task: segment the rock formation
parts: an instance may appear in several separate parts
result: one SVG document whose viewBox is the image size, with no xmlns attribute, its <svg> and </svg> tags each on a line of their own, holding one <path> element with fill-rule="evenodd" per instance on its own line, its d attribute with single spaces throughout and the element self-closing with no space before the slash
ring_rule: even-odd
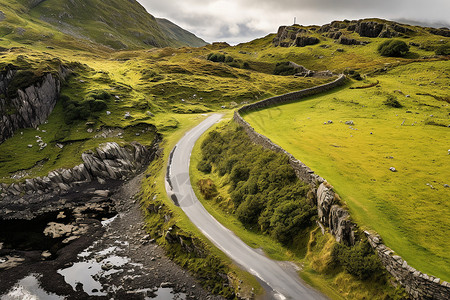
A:
<svg viewBox="0 0 450 300">
<path fill-rule="evenodd" d="M 319 28 L 318 32 L 323 34 L 324 36 L 335 39 L 339 39 L 342 34 L 356 32 L 359 36 L 363 37 L 376 38 L 374 37 L 387 38 L 398 37 L 412 32 L 412 30 L 395 22 L 388 22 L 368 20 L 359 20 L 357 21 L 342 21 L 344 22 L 335 21 L 329 24 L 324 25 Z"/>
<path fill-rule="evenodd" d="M 15 130 L 22 128 L 34 127 L 35 128 L 44 122 L 53 110 L 60 93 L 60 78 L 64 79 L 69 72 L 66 68 L 61 68 L 59 76 L 48 73 L 42 76 L 39 81 L 25 88 L 12 91 L 9 88 L 10 83 L 13 81 L 18 71 L 10 69 L 0 74 L 0 143 L 13 136 Z M 11 99 L 8 95 L 14 95 Z"/>
<path fill-rule="evenodd" d="M 94 151 L 89 151 L 82 154 L 83 163 L 70 169 L 60 169 L 49 172 L 47 176 L 28 179 L 21 183 L 5 184 L 0 184 L 0 217 L 7 218 L 15 217 L 18 218 L 31 218 L 38 212 L 30 211 L 28 206 L 32 207 L 32 204 L 44 203 L 48 202 L 52 204 L 45 208 L 48 212 L 65 203 L 51 203 L 53 198 L 68 192 L 72 188 L 96 180 L 100 182 L 105 179 L 120 180 L 124 180 L 137 173 L 153 159 L 156 153 L 159 140 L 156 139 L 152 147 L 147 148 L 140 144 L 135 142 L 123 147 L 114 142 L 109 142 L 100 146 Z"/>
<path fill-rule="evenodd" d="M 277 36 L 274 38 L 273 42 L 274 46 L 287 47 L 295 46 L 298 47 L 303 47 L 309 45 L 313 45 L 318 43 L 321 41 L 317 38 L 312 36 L 308 36 L 309 31 L 301 27 L 297 26 L 281 26 L 278 30 Z"/>
<path fill-rule="evenodd" d="M 430 27 L 429 32 L 435 35 L 438 35 L 446 37 L 450 37 L 450 29 L 446 28 L 441 28 L 437 29 L 435 28 L 431 28 Z"/>
</svg>

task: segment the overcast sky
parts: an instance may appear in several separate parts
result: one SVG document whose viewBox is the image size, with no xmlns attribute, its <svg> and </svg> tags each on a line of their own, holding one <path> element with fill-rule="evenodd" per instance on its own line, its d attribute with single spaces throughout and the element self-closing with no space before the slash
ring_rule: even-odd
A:
<svg viewBox="0 0 450 300">
<path fill-rule="evenodd" d="M 378 17 L 392 20 L 405 19 L 440 24 L 450 24 L 450 0 L 161 0 L 137 0 L 154 16 L 160 18 L 166 18 L 187 30 L 192 32 L 208 42 L 223 41 L 233 44 L 249 41 L 276 32 L 280 25 L 292 25 L 296 16 L 297 23 L 304 25 L 322 25 L 335 20 L 368 18 L 369 17 Z"/>
</svg>

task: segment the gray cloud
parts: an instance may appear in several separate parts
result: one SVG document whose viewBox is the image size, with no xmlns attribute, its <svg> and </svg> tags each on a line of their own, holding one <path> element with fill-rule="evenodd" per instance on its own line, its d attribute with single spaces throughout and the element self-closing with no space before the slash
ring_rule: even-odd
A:
<svg viewBox="0 0 450 300">
<path fill-rule="evenodd" d="M 216 41 L 226 41 L 233 44 L 251 40 L 276 31 L 278 26 L 292 23 L 295 16 L 298 23 L 306 25 L 314 24 L 321 25 L 335 20 L 356 19 L 371 17 L 377 17 L 389 19 L 403 19 L 416 20 L 422 22 L 446 24 L 450 24 L 450 1 L 446 0 L 376 0 L 275 0 L 212 0 L 208 1 L 200 0 L 173 0 L 169 1 L 151 0 L 138 0 L 153 16 L 167 18 L 184 28 L 211 42 Z"/>
</svg>

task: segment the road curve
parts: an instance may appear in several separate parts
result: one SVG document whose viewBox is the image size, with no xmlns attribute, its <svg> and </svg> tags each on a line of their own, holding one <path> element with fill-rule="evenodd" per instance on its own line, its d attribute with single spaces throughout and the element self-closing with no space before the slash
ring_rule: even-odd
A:
<svg viewBox="0 0 450 300">
<path fill-rule="evenodd" d="M 238 264 L 257 277 L 273 290 L 272 294 L 274 299 L 327 299 L 323 295 L 302 283 L 298 277 L 291 274 L 282 268 L 274 261 L 262 255 L 247 245 L 232 232 L 223 226 L 215 219 L 210 215 L 196 197 L 190 183 L 189 172 L 190 156 L 195 143 L 200 136 L 210 127 L 222 118 L 222 114 L 213 114 L 183 136 L 172 151 L 170 156 L 166 179 L 166 190 L 168 194 L 175 203 L 180 206 L 189 218 L 202 232 L 205 236 L 209 239 L 220 249 Z"/>
</svg>

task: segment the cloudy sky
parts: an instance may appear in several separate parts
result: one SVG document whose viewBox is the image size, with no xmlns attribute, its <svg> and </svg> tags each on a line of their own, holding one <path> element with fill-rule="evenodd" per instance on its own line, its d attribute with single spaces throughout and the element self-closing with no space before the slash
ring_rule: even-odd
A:
<svg viewBox="0 0 450 300">
<path fill-rule="evenodd" d="M 320 25 L 336 20 L 365 18 L 370 17 L 378 17 L 393 20 L 411 20 L 423 22 L 440 26 L 450 24 L 450 0 L 162 0 L 138 0 L 150 13 L 156 17 L 168 19 L 180 26 L 194 33 L 208 42 L 223 41 L 233 44 L 249 41 L 277 31 L 279 25 L 289 25 L 293 23 L 295 16 L 298 24 L 307 25 L 313 24 Z"/>
</svg>

